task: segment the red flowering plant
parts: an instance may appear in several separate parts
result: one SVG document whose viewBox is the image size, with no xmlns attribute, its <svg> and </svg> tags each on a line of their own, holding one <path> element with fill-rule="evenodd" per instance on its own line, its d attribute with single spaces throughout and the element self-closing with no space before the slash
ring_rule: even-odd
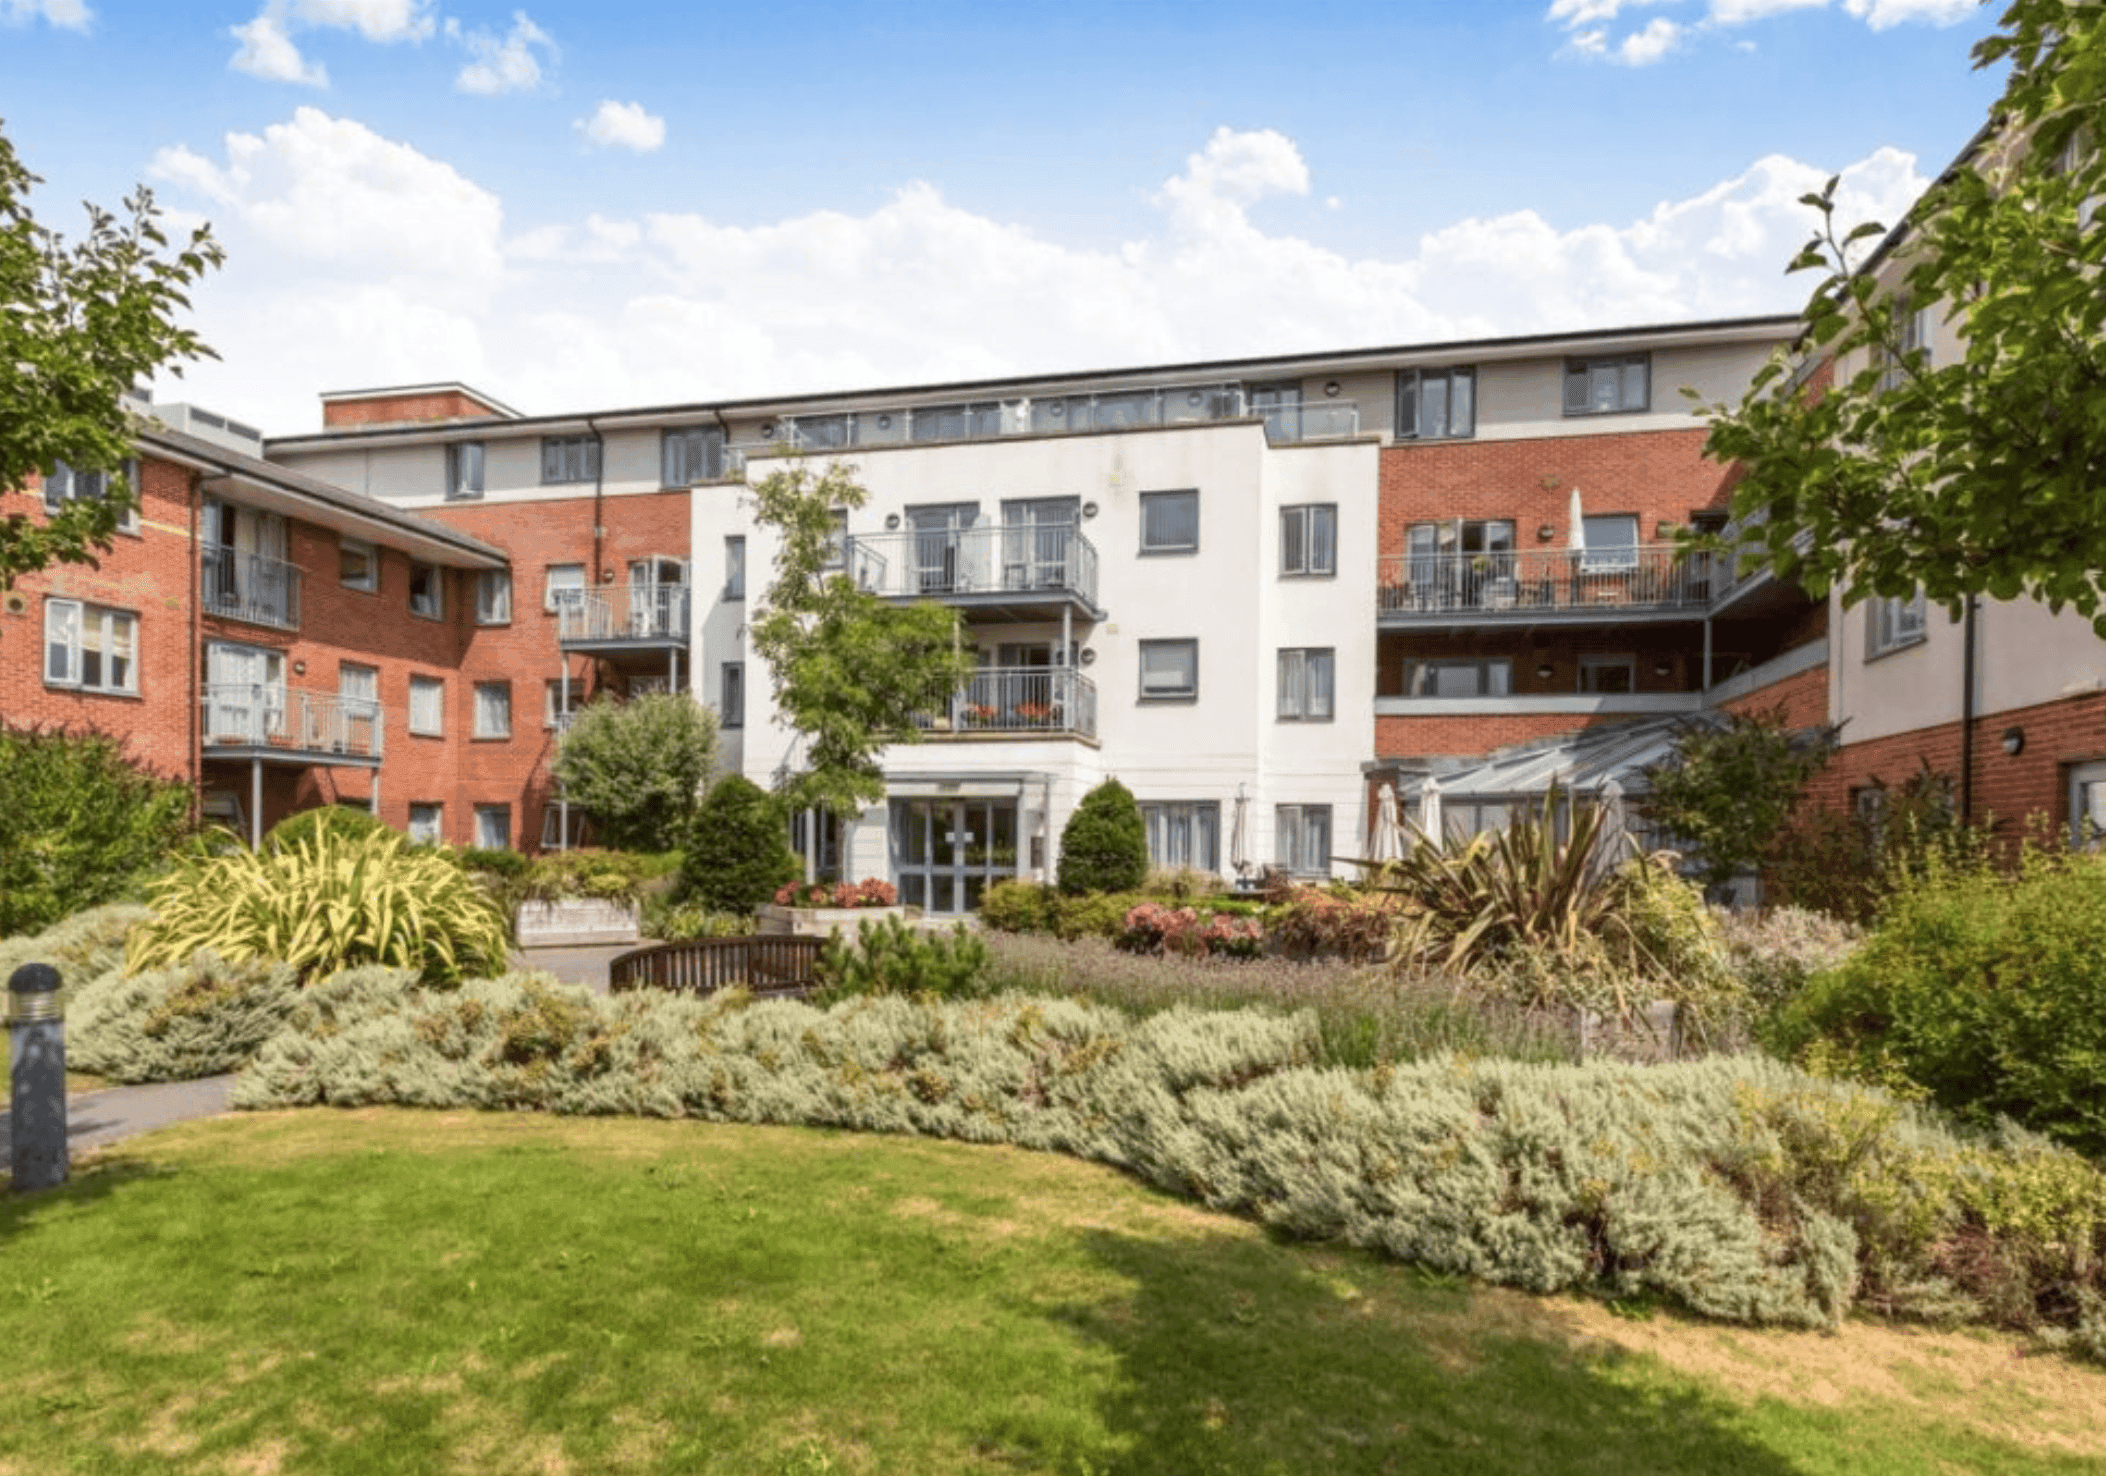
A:
<svg viewBox="0 0 2106 1476">
<path fill-rule="evenodd" d="M 1264 932 L 1258 920 L 1225 913 L 1202 913 L 1191 906 L 1171 908 L 1155 902 L 1144 902 L 1127 911 L 1116 944 L 1129 952 L 1194 957 L 1220 956 L 1253 959 L 1263 952 Z"/>
<path fill-rule="evenodd" d="M 780 888 L 773 897 L 777 906 L 850 909 L 893 906 L 897 901 L 897 891 L 891 884 L 880 879 L 870 878 L 860 883 L 838 882 L 791 883 Z"/>
</svg>

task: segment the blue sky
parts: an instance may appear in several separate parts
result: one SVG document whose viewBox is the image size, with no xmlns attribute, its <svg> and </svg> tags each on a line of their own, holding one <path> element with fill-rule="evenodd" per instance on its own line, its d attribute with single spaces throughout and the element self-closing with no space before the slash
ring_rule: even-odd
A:
<svg viewBox="0 0 2106 1476">
<path fill-rule="evenodd" d="M 231 262 L 198 296 L 197 324 L 226 357 L 170 389 L 281 432 L 313 426 L 319 390 L 458 378 L 537 411 L 1790 310 L 1805 294 L 1780 271 L 1807 228 L 1796 195 L 1841 170 L 1854 209 L 1889 219 L 1971 136 L 1998 90 L 1967 58 L 1995 16 L 1962 0 L 1540 0 L 1533 4 L 1199 4 L 585 5 L 466 6 L 438 0 L 264 0 L 155 6 L 119 0 L 0 0 L 0 120 L 44 187 L 35 199 L 44 221 L 74 231 L 82 197 L 112 204 L 141 179 L 180 217 L 211 219 Z"/>
</svg>

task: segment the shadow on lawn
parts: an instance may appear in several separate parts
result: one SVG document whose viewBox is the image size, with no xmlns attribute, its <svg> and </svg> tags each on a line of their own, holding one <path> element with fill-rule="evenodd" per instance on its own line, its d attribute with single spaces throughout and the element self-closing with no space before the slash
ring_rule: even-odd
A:
<svg viewBox="0 0 2106 1476">
<path fill-rule="evenodd" d="M 1710 1396 L 1612 1375 L 1624 1353 L 1593 1343 L 1551 1302 L 1453 1283 L 1357 1252 L 1311 1248 L 1283 1282 L 1280 1249 L 1261 1240 L 1207 1236 L 1170 1244 L 1099 1231 L 1088 1238 L 1092 1254 L 1134 1286 L 1128 1299 L 1067 1309 L 1067 1322 L 1119 1355 L 1123 1389 L 1100 1410 L 1106 1428 L 1126 1452 L 1110 1469 L 1121 1472 L 1468 1472 L 1735 1473 L 1739 1476 L 1788 1476 L 1796 1467 L 1733 1429 L 1733 1409 Z"/>
<path fill-rule="evenodd" d="M 139 1181 L 167 1177 L 179 1171 L 169 1166 L 126 1155 L 121 1150 L 105 1149 L 89 1150 L 90 1158 L 76 1153 L 68 1182 L 51 1189 L 22 1194 L 13 1193 L 11 1176 L 0 1168 L 0 1244 L 29 1229 L 40 1217 L 59 1211 L 78 1212 L 113 1196 Z"/>
</svg>

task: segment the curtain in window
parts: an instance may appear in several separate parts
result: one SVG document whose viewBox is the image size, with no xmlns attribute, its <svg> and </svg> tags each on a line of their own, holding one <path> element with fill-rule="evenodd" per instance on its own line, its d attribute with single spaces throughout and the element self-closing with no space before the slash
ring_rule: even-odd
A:
<svg viewBox="0 0 2106 1476">
<path fill-rule="evenodd" d="M 74 601 L 47 600 L 45 610 L 47 660 L 45 673 L 47 682 L 70 684 L 80 681 L 78 655 L 81 639 L 82 607 Z"/>
<path fill-rule="evenodd" d="M 1180 549 L 1196 547 L 1198 536 L 1198 495 L 1195 491 L 1148 495 L 1143 496 L 1143 547 L 1151 549 Z"/>
<path fill-rule="evenodd" d="M 510 733 L 510 691 L 507 685 L 483 682 L 475 687 L 475 729 L 478 737 L 504 737 Z"/>
<path fill-rule="evenodd" d="M 412 731 L 427 734 L 439 734 L 443 727 L 443 684 L 438 681 L 411 679 L 409 724 Z"/>
<path fill-rule="evenodd" d="M 1144 696 L 1165 696 L 1188 695 L 1196 690 L 1196 642 L 1186 641 L 1144 642 L 1141 647 L 1141 691 Z"/>
</svg>

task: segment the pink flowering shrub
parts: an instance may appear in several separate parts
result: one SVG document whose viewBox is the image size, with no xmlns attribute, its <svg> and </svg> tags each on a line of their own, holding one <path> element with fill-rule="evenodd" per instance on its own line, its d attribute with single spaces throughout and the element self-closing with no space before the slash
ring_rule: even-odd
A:
<svg viewBox="0 0 2106 1476">
<path fill-rule="evenodd" d="M 774 901 L 778 906 L 849 909 L 894 906 L 897 901 L 897 890 L 889 883 L 877 878 L 869 878 L 860 883 L 790 883 L 775 892 Z"/>
<path fill-rule="evenodd" d="M 1156 902 L 1142 902 L 1127 911 L 1117 941 L 1119 947 L 1131 952 L 1194 957 L 1220 956 L 1238 958 L 1256 958 L 1263 952 L 1264 930 L 1256 919 L 1221 913 L 1204 913 L 1190 906 L 1171 908 Z"/>
</svg>

